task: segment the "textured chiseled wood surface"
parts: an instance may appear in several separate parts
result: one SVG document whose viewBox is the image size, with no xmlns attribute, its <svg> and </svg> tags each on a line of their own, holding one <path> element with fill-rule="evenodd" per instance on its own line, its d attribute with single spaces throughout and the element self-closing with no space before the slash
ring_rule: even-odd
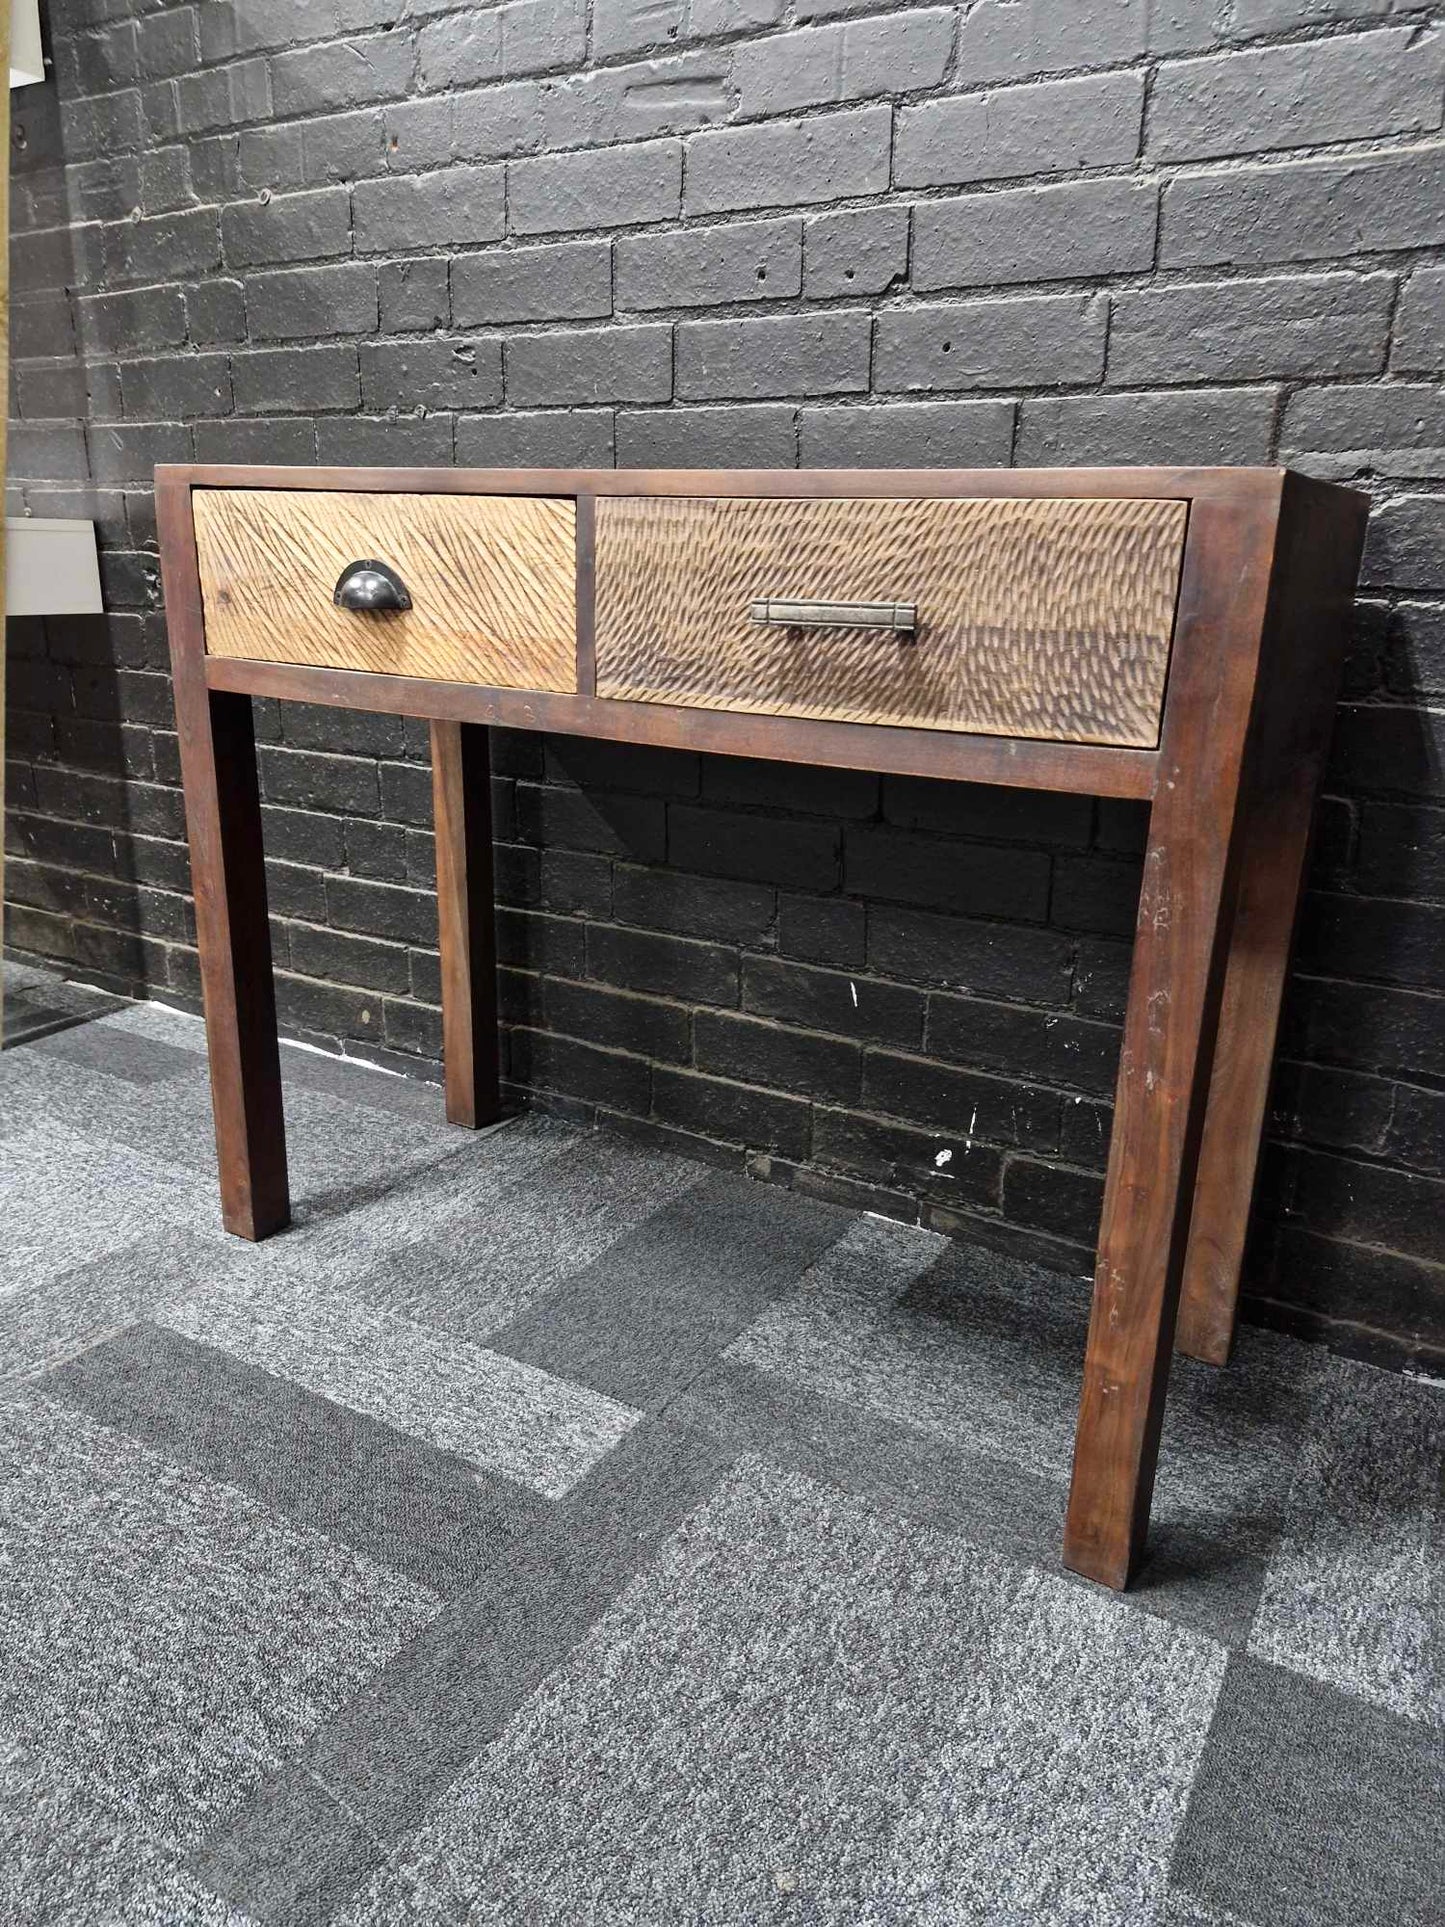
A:
<svg viewBox="0 0 1445 1927">
<path fill-rule="evenodd" d="M 1112 745 L 1151 746 L 1157 742 L 1187 516 L 1183 500 L 1139 500 L 636 498 L 597 500 L 596 659 L 599 697 Z M 884 632 L 766 628 L 749 620 L 749 602 L 765 597 L 918 603 L 919 628 L 911 641 Z"/>
<path fill-rule="evenodd" d="M 286 490 L 197 489 L 193 500 L 209 654 L 381 672 L 506 687 L 576 691 L 575 505 L 566 499 Z M 336 609 L 332 591 L 349 562 L 379 558 L 398 571 L 413 598 L 411 611 L 381 615 Z"/>
</svg>

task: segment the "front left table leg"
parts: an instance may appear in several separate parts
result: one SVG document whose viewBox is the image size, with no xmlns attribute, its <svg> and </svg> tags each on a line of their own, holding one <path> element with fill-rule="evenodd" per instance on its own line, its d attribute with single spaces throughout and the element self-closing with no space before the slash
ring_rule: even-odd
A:
<svg viewBox="0 0 1445 1927">
<path fill-rule="evenodd" d="M 226 1230 L 256 1242 L 290 1223 L 290 1205 L 274 987 L 251 697 L 207 689 L 198 676 L 177 675 L 177 706 L 223 1215 Z"/>
</svg>

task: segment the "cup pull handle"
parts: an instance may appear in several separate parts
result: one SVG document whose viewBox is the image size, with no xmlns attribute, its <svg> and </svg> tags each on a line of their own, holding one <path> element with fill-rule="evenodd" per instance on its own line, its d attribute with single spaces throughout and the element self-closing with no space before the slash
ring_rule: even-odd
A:
<svg viewBox="0 0 1445 1927">
<path fill-rule="evenodd" d="M 413 605 L 409 592 L 398 574 L 382 561 L 368 559 L 353 562 L 343 571 L 336 585 L 333 600 L 337 607 L 357 612 L 409 611 Z"/>
<path fill-rule="evenodd" d="M 917 627 L 917 604 L 901 602 L 843 602 L 766 598 L 749 604 L 749 619 L 760 625 L 808 628 L 879 628 L 898 633 L 913 633 Z"/>
</svg>

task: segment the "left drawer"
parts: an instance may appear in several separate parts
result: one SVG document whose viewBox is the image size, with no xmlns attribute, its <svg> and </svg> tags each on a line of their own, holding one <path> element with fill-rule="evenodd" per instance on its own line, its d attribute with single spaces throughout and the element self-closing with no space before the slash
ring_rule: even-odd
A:
<svg viewBox="0 0 1445 1927">
<path fill-rule="evenodd" d="M 196 488 L 192 495 L 208 654 L 507 687 L 573 692 L 577 689 L 575 504 L 570 498 Z M 360 562 L 380 562 L 403 585 L 409 608 L 343 608 L 333 600 L 342 578 Z"/>
</svg>

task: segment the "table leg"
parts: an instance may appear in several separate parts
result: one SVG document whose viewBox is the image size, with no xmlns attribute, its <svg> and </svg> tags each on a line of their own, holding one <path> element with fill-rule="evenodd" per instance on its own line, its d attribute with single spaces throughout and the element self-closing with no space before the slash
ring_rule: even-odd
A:
<svg viewBox="0 0 1445 1927">
<path fill-rule="evenodd" d="M 1197 1175 L 1176 1337 L 1177 1350 L 1210 1363 L 1224 1365 L 1232 1347 L 1244 1252 L 1271 1082 L 1279 1016 L 1288 968 L 1295 915 L 1309 839 L 1313 783 L 1272 799 L 1270 808 L 1253 808 L 1246 819 L 1238 893 Z"/>
<path fill-rule="evenodd" d="M 1188 857 L 1170 845 L 1178 810 L 1172 800 L 1154 805 L 1123 1043 L 1066 1528 L 1064 1562 L 1074 1570 L 1117 1589 L 1126 1586 L 1144 1549 L 1217 1014 L 1217 984 L 1227 932 L 1227 824 L 1216 855 L 1198 848 Z"/>
<path fill-rule="evenodd" d="M 226 1229 L 246 1239 L 261 1240 L 290 1223 L 290 1206 L 274 989 L 251 700 L 247 695 L 208 691 L 198 677 L 177 678 L 177 706 L 223 1215 Z"/>
<path fill-rule="evenodd" d="M 500 1116 L 500 1077 L 489 740 L 486 726 L 452 722 L 431 723 L 446 1112 L 449 1121 L 472 1128 L 492 1122 Z"/>
</svg>

